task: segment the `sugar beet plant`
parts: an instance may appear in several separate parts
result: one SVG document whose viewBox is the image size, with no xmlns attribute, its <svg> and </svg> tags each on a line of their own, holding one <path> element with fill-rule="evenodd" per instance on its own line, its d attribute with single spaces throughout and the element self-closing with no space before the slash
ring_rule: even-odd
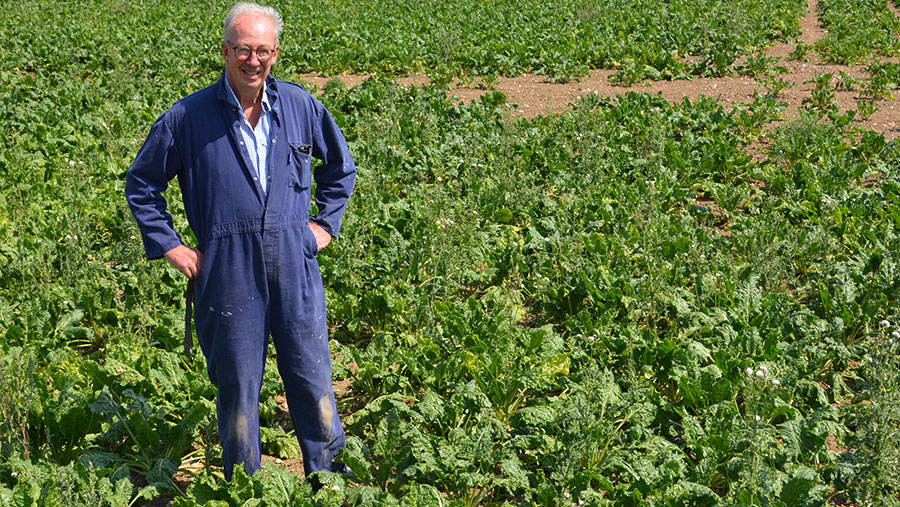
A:
<svg viewBox="0 0 900 507">
<path fill-rule="evenodd" d="M 843 0 L 822 0 L 818 3 L 819 19 L 828 32 L 816 44 L 816 49 L 826 60 L 838 63 L 855 63 L 874 59 L 878 57 L 893 56 L 900 54 L 900 42 L 897 37 L 900 33 L 900 19 L 891 11 L 889 3 L 893 0 L 868 0 L 855 2 Z"/>
<path fill-rule="evenodd" d="M 174 100 L 218 77 L 215 28 L 225 5 L 186 6 L 191 27 L 172 20 L 172 5 L 94 2 L 34 11 L 15 8 L 0 13 L 0 31 L 11 46 L 0 72 L 0 367 L 0 502 L 5 505 L 138 504 L 163 494 L 178 504 L 456 505 L 821 505 L 836 498 L 886 504 L 896 498 L 896 362 L 889 359 L 897 318 L 900 194 L 898 145 L 871 131 L 848 136 L 846 123 L 813 110 L 773 130 L 764 127 L 782 111 L 773 97 L 762 96 L 745 108 L 727 108 L 709 99 L 674 104 L 644 93 L 609 100 L 587 93 L 561 115 L 514 120 L 503 95 L 492 91 L 471 105 L 458 105 L 441 87 L 401 88 L 379 77 L 348 90 L 332 87 L 321 97 L 343 128 L 360 170 L 341 238 L 320 255 L 327 291 L 336 379 L 349 385 L 338 401 L 348 431 L 348 448 L 339 458 L 354 471 L 350 477 L 320 474 L 317 488 L 274 465 L 253 476 L 221 482 L 213 397 L 200 352 L 180 354 L 183 278 L 163 263 L 143 261 L 135 227 L 122 199 L 123 174 L 153 118 Z M 264 381 L 261 412 L 265 453 L 285 459 L 295 456 L 289 421 L 275 400 L 281 389 L 273 362 Z M 301 67 L 299 61 L 285 58 L 282 77 Z M 180 198 L 174 188 L 166 194 L 177 218 Z M 747 147 L 761 140 L 769 149 L 754 157 Z"/>
</svg>

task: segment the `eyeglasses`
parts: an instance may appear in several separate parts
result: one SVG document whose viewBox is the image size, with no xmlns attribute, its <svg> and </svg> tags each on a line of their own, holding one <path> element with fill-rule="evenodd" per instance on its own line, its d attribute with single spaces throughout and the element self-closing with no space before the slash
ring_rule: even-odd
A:
<svg viewBox="0 0 900 507">
<path fill-rule="evenodd" d="M 252 53 L 255 53 L 260 62 L 265 62 L 271 58 L 274 54 L 275 50 L 263 47 L 263 48 L 252 49 L 245 46 L 240 47 L 236 46 L 231 46 L 239 60 L 244 60 L 248 59 Z"/>
</svg>

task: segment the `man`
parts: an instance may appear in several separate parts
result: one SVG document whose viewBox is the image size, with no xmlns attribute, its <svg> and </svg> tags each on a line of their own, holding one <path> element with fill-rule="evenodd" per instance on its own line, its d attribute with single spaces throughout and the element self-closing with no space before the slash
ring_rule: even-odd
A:
<svg viewBox="0 0 900 507">
<path fill-rule="evenodd" d="M 179 101 L 157 119 L 127 174 L 125 194 L 140 229 L 147 259 L 163 257 L 193 282 L 197 339 L 206 358 L 209 378 L 217 387 L 217 413 L 226 479 L 231 477 L 234 464 L 242 463 L 247 474 L 261 467 L 258 404 L 270 332 L 276 349 L 278 369 L 284 384 L 288 405 L 301 448 L 306 472 L 343 469 L 331 462 L 344 443 L 344 432 L 335 408 L 322 281 L 315 255 L 336 236 L 355 178 L 355 167 L 339 129 L 321 103 L 296 84 L 275 80 L 269 73 L 278 56 L 282 19 L 274 9 L 244 2 L 234 5 L 225 18 L 222 54 L 226 66 L 219 81 Z M 174 229 L 162 193 L 177 175 L 188 220 L 197 241 L 196 249 L 184 245 Z M 310 217 L 311 156 L 323 161 L 315 171 L 317 215 Z"/>
</svg>

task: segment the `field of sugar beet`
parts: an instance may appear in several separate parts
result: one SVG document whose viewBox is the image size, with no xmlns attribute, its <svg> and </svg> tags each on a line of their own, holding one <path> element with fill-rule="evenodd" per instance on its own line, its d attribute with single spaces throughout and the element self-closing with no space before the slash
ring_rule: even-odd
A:
<svg viewBox="0 0 900 507">
<path fill-rule="evenodd" d="M 900 505 L 900 152 L 896 90 L 900 80 L 900 18 L 894 0 L 499 1 L 272 1 L 286 19 L 275 76 L 304 84 L 330 109 L 348 142 L 359 172 L 340 237 L 318 255 L 326 287 L 335 387 L 349 445 L 339 458 L 352 474 L 316 473 L 319 490 L 305 477 L 272 351 L 260 398 L 264 470 L 223 482 L 214 395 L 199 348 L 182 353 L 185 277 L 163 261 L 147 261 L 123 194 L 125 173 L 155 118 L 180 98 L 213 82 L 221 74 L 221 23 L 229 2 L 50 0 L 21 2 L 0 11 L 0 38 L 6 42 L 0 80 L 0 505 L 364 505 L 857 506 Z M 191 239 L 176 183 L 166 193 L 177 229 Z"/>
</svg>

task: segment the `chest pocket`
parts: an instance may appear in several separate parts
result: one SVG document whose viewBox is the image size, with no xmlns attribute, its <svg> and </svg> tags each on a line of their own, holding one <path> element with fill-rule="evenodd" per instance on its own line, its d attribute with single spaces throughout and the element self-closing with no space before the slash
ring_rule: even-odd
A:
<svg viewBox="0 0 900 507">
<path fill-rule="evenodd" d="M 296 191 L 305 191 L 309 189 L 311 185 L 311 145 L 299 143 L 290 143 L 289 165 L 290 171 L 289 185 Z"/>
</svg>

